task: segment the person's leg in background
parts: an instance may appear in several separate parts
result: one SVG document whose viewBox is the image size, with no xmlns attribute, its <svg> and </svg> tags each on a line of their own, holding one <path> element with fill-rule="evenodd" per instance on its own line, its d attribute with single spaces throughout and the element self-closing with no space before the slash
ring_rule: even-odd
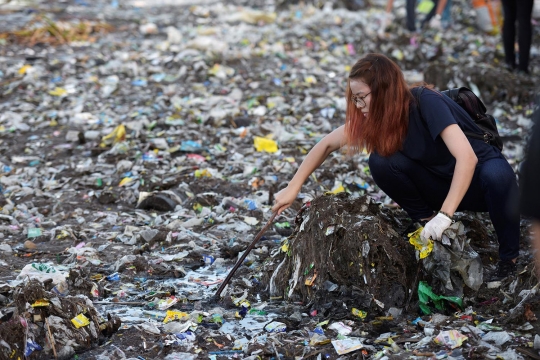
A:
<svg viewBox="0 0 540 360">
<path fill-rule="evenodd" d="M 519 72 L 529 73 L 528 67 L 529 63 L 530 51 L 532 39 L 532 27 L 531 20 L 534 2 L 534 0 L 520 0 L 516 2 L 517 9 L 516 14 L 518 25 L 518 36 L 519 58 L 517 68 Z"/>
<path fill-rule="evenodd" d="M 415 15 L 417 1 L 415 0 L 406 0 L 406 25 L 408 30 L 412 32 L 416 32 L 416 13 Z"/>
<path fill-rule="evenodd" d="M 522 165 L 520 171 L 520 210 L 523 215 L 532 218 L 532 245 L 535 252 L 535 260 L 537 279 L 540 279 L 540 110 L 536 110 L 532 117 L 535 124 L 532 130 L 532 134 L 528 141 L 528 146 L 526 150 L 526 160 Z"/>
<path fill-rule="evenodd" d="M 516 25 L 517 7 L 516 0 L 502 0 L 503 16 L 502 36 L 506 67 L 511 71 L 516 68 L 515 49 L 516 29 Z"/>
<path fill-rule="evenodd" d="M 442 14 L 442 20 L 444 27 L 448 27 L 450 25 L 451 21 L 451 14 L 452 0 L 448 0 Z"/>
</svg>

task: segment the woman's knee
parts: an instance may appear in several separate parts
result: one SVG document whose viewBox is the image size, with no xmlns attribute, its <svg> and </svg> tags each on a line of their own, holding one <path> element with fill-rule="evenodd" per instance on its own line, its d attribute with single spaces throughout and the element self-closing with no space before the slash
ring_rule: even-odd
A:
<svg viewBox="0 0 540 360">
<path fill-rule="evenodd" d="M 515 174 L 512 168 L 506 160 L 502 159 L 496 159 L 492 160 L 489 160 L 485 163 L 481 165 L 479 176 L 483 186 L 489 188 L 500 188 L 504 191 L 510 190 L 511 188 L 516 187 L 517 189 L 517 182 Z"/>
<path fill-rule="evenodd" d="M 390 165 L 387 157 L 380 156 L 379 154 L 375 153 L 371 153 L 368 162 L 371 174 L 375 173 L 379 174 L 380 173 L 385 173 L 390 169 Z"/>
<path fill-rule="evenodd" d="M 372 177 L 376 180 L 385 178 L 387 179 L 394 178 L 398 178 L 402 176 L 402 174 L 407 173 L 407 170 L 412 161 L 400 153 L 398 152 L 388 157 L 384 157 L 376 153 L 371 153 L 368 163 Z"/>
</svg>

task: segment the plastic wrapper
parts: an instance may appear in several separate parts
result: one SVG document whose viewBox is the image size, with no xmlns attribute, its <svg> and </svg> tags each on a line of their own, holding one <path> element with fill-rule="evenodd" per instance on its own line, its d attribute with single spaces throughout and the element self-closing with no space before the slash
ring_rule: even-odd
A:
<svg viewBox="0 0 540 360">
<path fill-rule="evenodd" d="M 339 355 L 341 355 L 349 353 L 358 350 L 362 349 L 364 346 L 362 342 L 362 339 L 356 338 L 352 338 L 348 339 L 340 340 L 335 340 L 331 341 L 334 348 Z"/>
<path fill-rule="evenodd" d="M 276 142 L 270 139 L 259 137 L 255 137 L 254 140 L 254 145 L 257 151 L 262 152 L 274 153 L 278 151 L 278 147 Z"/>
<path fill-rule="evenodd" d="M 265 326 L 265 330 L 270 333 L 272 333 L 285 332 L 287 328 L 286 324 L 280 322 L 274 321 L 273 321 Z"/>
<path fill-rule="evenodd" d="M 451 330 L 449 331 L 441 331 L 439 335 L 434 339 L 435 343 L 448 347 L 452 349 L 462 346 L 463 342 L 469 338 L 466 336 L 462 335 L 459 331 L 455 330 Z"/>
<path fill-rule="evenodd" d="M 84 326 L 86 326 L 90 324 L 90 322 L 88 318 L 83 314 L 79 314 L 79 315 L 72 319 L 71 320 L 71 321 L 76 328 L 78 329 Z"/>
</svg>

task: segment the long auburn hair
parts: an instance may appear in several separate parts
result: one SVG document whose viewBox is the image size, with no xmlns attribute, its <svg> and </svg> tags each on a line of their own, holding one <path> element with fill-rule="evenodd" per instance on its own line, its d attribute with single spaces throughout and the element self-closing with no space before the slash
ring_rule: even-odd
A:
<svg viewBox="0 0 540 360">
<path fill-rule="evenodd" d="M 348 79 L 346 94 L 347 104 L 345 127 L 345 135 L 349 153 L 357 153 L 365 149 L 369 152 L 375 151 L 382 156 L 389 156 L 401 149 L 407 131 L 409 119 L 409 104 L 413 96 L 398 65 L 382 54 L 371 53 L 358 60 L 351 70 Z M 371 99 L 369 109 L 369 116 L 366 118 L 353 102 L 353 96 L 350 86 L 351 79 L 360 79 L 371 88 Z"/>
</svg>

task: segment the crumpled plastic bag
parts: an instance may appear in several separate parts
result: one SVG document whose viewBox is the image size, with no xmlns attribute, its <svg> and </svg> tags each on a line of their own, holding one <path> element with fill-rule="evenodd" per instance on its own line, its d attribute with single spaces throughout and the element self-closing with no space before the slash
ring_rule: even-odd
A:
<svg viewBox="0 0 540 360">
<path fill-rule="evenodd" d="M 35 279 L 43 282 L 51 278 L 54 285 L 58 284 L 66 280 L 67 276 L 66 272 L 59 270 L 49 264 L 39 263 L 32 263 L 26 265 L 21 271 L 17 277 L 17 280 L 23 280 L 27 277 L 30 279 Z"/>
<path fill-rule="evenodd" d="M 443 234 L 442 242 L 434 242 L 431 256 L 426 257 L 423 262 L 425 270 L 442 282 L 444 289 L 439 289 L 442 294 L 449 295 L 449 290 L 453 296 L 462 296 L 462 283 L 474 290 L 478 290 L 483 282 L 483 268 L 480 256 L 470 245 L 470 241 L 466 236 L 464 225 L 460 222 L 456 222 L 449 227 Z"/>
</svg>

